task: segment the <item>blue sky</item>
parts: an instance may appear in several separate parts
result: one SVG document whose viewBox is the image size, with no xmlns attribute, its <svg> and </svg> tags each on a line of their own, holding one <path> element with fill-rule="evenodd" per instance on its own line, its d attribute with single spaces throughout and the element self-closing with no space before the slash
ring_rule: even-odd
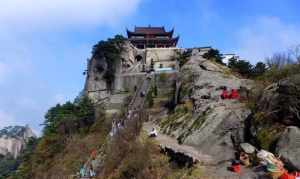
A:
<svg viewBox="0 0 300 179">
<path fill-rule="evenodd" d="M 133 29 L 135 25 L 140 26 L 146 26 L 150 24 L 154 26 L 164 26 L 168 29 L 175 28 L 175 32 L 181 36 L 179 47 L 212 46 L 224 53 L 236 53 L 242 57 L 254 63 L 275 52 L 282 51 L 300 43 L 300 17 L 299 13 L 300 1 L 296 0 L 210 0 L 93 0 L 2 0 L 0 9 L 0 127 L 17 124 L 22 125 L 29 124 L 36 132 L 40 132 L 45 113 L 49 107 L 67 100 L 73 100 L 83 88 L 85 78 L 82 73 L 86 67 L 86 59 L 90 56 L 91 48 L 97 41 L 111 37 L 116 34 L 125 34 L 125 28 Z"/>
</svg>

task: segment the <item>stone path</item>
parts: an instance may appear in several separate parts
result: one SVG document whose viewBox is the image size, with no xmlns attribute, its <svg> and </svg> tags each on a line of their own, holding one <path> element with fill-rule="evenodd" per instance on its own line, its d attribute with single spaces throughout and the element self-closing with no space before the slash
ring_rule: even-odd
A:
<svg viewBox="0 0 300 179">
<path fill-rule="evenodd" d="M 177 153 L 181 153 L 191 158 L 195 161 L 203 165 L 211 165 L 213 161 L 213 159 L 211 156 L 203 154 L 202 152 L 191 146 L 185 145 L 179 145 L 176 139 L 162 133 L 158 132 L 158 134 L 158 135 L 155 139 L 159 144 L 162 147 L 160 148 L 165 148 L 172 149 L 173 151 Z M 151 122 L 146 122 L 145 124 L 144 122 L 143 128 L 145 131 L 150 132 L 153 127 L 155 127 L 157 131 L 159 131 L 159 127 Z"/>
</svg>

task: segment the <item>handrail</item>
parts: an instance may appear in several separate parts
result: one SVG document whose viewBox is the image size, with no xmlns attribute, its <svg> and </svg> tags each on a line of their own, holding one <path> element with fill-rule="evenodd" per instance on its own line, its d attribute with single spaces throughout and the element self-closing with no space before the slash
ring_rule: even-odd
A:
<svg viewBox="0 0 300 179">
<path fill-rule="evenodd" d="M 139 86 L 139 89 L 136 89 L 135 95 L 133 97 L 130 103 L 129 104 L 129 109 L 131 106 L 131 104 L 132 106 L 135 101 L 140 92 L 140 91 L 142 88 L 145 81 L 143 79 L 143 81 L 142 85 Z"/>
</svg>

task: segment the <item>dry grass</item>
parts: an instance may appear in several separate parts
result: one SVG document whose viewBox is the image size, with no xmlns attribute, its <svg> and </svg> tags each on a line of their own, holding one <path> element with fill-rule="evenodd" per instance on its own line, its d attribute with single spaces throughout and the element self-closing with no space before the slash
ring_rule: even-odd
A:
<svg viewBox="0 0 300 179">
<path fill-rule="evenodd" d="M 79 134 L 74 135 L 66 140 L 64 150 L 60 153 L 56 154 L 50 161 L 47 165 L 38 165 L 34 167 L 34 171 L 32 171 L 34 178 L 63 178 L 67 178 L 79 171 L 80 165 L 84 163 L 89 157 L 92 150 L 95 149 L 105 142 L 106 137 L 109 131 L 110 119 L 103 119 L 101 120 L 97 120 L 93 126 L 92 126 L 88 135 L 82 136 Z"/>
<path fill-rule="evenodd" d="M 160 149 L 158 145 L 155 144 L 153 140 L 148 138 L 146 135 L 143 134 L 139 136 L 129 140 L 124 138 L 119 138 L 117 141 L 113 142 L 109 148 L 105 163 L 104 172 L 99 178 L 109 178 L 113 179 L 118 178 L 135 178 L 140 179 L 147 178 L 148 179 L 166 178 L 170 169 L 168 167 L 168 158 L 160 153 Z"/>
</svg>

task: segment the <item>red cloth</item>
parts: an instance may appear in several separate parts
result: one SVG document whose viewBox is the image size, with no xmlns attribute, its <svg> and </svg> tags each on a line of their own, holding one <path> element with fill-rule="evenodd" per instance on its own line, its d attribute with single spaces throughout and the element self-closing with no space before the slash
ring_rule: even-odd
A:
<svg viewBox="0 0 300 179">
<path fill-rule="evenodd" d="M 230 99 L 239 99 L 239 95 L 237 90 L 236 89 L 232 89 L 231 94 L 229 96 Z"/>
<path fill-rule="evenodd" d="M 237 165 L 232 165 L 231 170 L 232 168 L 232 171 L 236 173 L 240 173 L 241 170 L 240 165 L 241 164 L 235 164 Z"/>
<path fill-rule="evenodd" d="M 296 177 L 297 176 L 287 173 L 289 172 L 284 172 L 284 174 L 278 178 L 281 179 L 295 179 Z"/>
<path fill-rule="evenodd" d="M 227 90 L 223 90 L 223 91 L 221 95 L 222 100 L 223 99 L 227 99 L 228 98 L 228 94 Z"/>
</svg>

